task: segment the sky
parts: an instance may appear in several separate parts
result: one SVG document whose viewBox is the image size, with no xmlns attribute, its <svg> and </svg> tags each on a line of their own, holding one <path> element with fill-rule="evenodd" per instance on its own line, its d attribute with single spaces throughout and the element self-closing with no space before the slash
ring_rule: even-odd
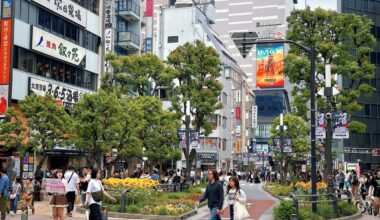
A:
<svg viewBox="0 0 380 220">
<path fill-rule="evenodd" d="M 306 5 L 309 5 L 312 9 L 315 8 L 320 7 L 326 9 L 338 10 L 337 9 L 337 0 L 298 0 L 298 4 L 296 6 L 297 9 L 304 9 Z M 305 1 L 307 3 L 305 4 Z"/>
</svg>

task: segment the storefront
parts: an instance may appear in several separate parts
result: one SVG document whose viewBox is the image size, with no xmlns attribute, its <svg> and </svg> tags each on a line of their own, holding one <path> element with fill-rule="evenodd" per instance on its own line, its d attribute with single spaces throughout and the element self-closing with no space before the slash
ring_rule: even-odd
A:
<svg viewBox="0 0 380 220">
<path fill-rule="evenodd" d="M 197 168 L 201 168 L 202 170 L 215 169 L 216 169 L 218 164 L 217 165 L 218 159 L 218 154 L 215 152 L 197 152 L 196 157 L 197 164 Z"/>
<path fill-rule="evenodd" d="M 50 170 L 59 169 L 66 169 L 69 164 L 73 165 L 76 169 L 79 168 L 86 166 L 88 163 L 86 154 L 82 151 L 70 149 L 59 148 L 52 151 L 47 151 L 47 155 L 46 164 L 45 168 Z"/>
</svg>

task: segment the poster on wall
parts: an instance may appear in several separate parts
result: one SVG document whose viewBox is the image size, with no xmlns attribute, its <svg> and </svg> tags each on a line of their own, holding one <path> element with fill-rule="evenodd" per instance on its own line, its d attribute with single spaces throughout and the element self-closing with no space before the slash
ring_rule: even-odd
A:
<svg viewBox="0 0 380 220">
<path fill-rule="evenodd" d="M 269 88 L 284 87 L 284 75 L 283 71 L 284 65 L 284 45 L 257 45 L 256 50 L 256 87 L 263 88 Z"/>
<path fill-rule="evenodd" d="M 316 119 L 316 125 L 317 123 L 316 132 L 316 138 L 326 139 L 326 120 L 325 113 L 321 112 L 317 112 Z"/>
<path fill-rule="evenodd" d="M 332 116 L 333 128 L 333 138 L 336 139 L 348 139 L 349 137 L 349 120 L 347 112 L 341 111 L 335 111 L 337 112 L 333 112 Z"/>
<path fill-rule="evenodd" d="M 215 138 L 204 138 L 203 144 L 205 149 L 215 148 L 216 150 L 217 146 L 217 139 Z"/>
<path fill-rule="evenodd" d="M 4 118 L 8 107 L 9 88 L 9 85 L 0 85 L 0 118 Z"/>
</svg>

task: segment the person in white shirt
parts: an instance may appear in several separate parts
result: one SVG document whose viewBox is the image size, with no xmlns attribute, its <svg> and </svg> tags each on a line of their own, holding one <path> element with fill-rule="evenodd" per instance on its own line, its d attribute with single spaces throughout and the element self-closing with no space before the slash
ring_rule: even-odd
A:
<svg viewBox="0 0 380 220">
<path fill-rule="evenodd" d="M 72 165 L 70 165 L 65 173 L 64 177 L 66 181 L 66 196 L 68 205 L 67 208 L 67 216 L 72 217 L 72 211 L 74 210 L 74 206 L 76 198 L 76 194 L 77 196 L 79 192 L 79 185 L 80 181 L 79 176 L 75 173 L 74 168 Z"/>
<path fill-rule="evenodd" d="M 89 219 L 92 220 L 102 220 L 101 207 L 102 203 L 101 201 L 103 196 L 107 197 L 108 199 L 114 203 L 116 203 L 117 200 L 108 194 L 104 189 L 102 183 L 100 179 L 101 177 L 101 173 L 99 169 L 98 168 L 94 168 L 91 173 L 91 179 L 88 186 L 86 194 L 86 200 L 85 205 L 89 205 L 90 213 Z"/>
<path fill-rule="evenodd" d="M 240 187 L 239 181 L 237 177 L 233 176 L 229 179 L 229 183 L 225 199 L 223 204 L 222 213 L 222 215 L 224 211 L 229 205 L 230 209 L 230 220 L 234 220 L 234 214 L 236 214 L 236 203 L 239 202 L 243 204 L 247 203 L 247 198 L 245 193 Z"/>
</svg>

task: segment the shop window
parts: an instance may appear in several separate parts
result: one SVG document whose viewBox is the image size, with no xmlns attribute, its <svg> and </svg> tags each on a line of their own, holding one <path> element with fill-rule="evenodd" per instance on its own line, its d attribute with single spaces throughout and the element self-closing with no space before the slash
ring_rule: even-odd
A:
<svg viewBox="0 0 380 220">
<path fill-rule="evenodd" d="M 56 34 L 57 33 L 58 33 L 59 26 L 58 25 L 58 17 L 54 16 L 52 16 L 52 32 Z"/>
<path fill-rule="evenodd" d="M 42 76 L 43 76 L 43 58 L 41 56 L 37 56 L 36 65 L 36 74 Z"/>
<path fill-rule="evenodd" d="M 58 67 L 59 69 L 58 64 L 59 63 L 52 61 L 51 76 L 51 78 L 56 80 L 59 78 L 56 76 L 60 75 L 58 73 Z"/>
<path fill-rule="evenodd" d="M 65 34 L 65 24 L 63 20 L 62 19 L 58 19 L 58 34 L 63 37 Z"/>
<path fill-rule="evenodd" d="M 43 67 L 43 72 L 44 70 L 43 74 L 45 77 L 49 78 L 53 77 L 51 75 L 50 63 L 50 59 L 46 58 L 44 58 Z"/>
</svg>

